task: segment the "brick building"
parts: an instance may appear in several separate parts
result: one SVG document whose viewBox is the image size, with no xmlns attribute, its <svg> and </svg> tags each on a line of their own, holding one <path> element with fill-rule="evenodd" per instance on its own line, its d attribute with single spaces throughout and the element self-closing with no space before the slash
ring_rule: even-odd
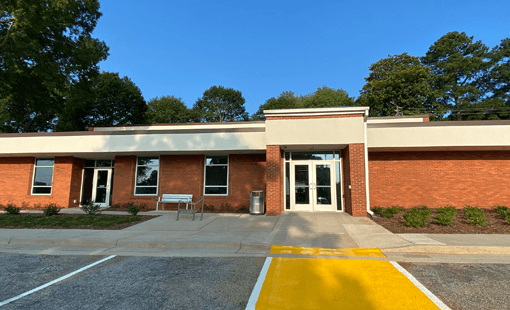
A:
<svg viewBox="0 0 510 310">
<path fill-rule="evenodd" d="M 77 207 L 88 199 L 104 206 L 126 203 L 145 204 L 155 209 L 157 199 L 163 194 L 192 194 L 197 198 L 204 196 L 206 205 L 228 204 L 233 208 L 248 207 L 250 190 L 266 191 L 266 215 L 297 211 L 344 211 L 355 216 L 366 216 L 370 206 L 421 206 L 438 207 L 448 205 L 462 207 L 466 204 L 483 207 L 510 203 L 510 121 L 428 122 L 428 115 L 393 117 L 368 117 L 368 107 L 337 107 L 330 108 L 275 110 L 265 111 L 266 121 L 250 122 L 183 124 L 165 124 L 95 127 L 83 132 L 68 132 L 0 134 L 0 204 L 14 203 L 31 207 L 52 202 L 64 207 Z"/>
</svg>

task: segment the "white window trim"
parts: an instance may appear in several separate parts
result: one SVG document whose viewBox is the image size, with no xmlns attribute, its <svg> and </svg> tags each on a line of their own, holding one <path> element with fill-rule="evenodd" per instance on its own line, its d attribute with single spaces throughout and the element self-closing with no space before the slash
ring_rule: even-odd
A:
<svg viewBox="0 0 510 310">
<path fill-rule="evenodd" d="M 31 195 L 42 195 L 51 196 L 52 194 L 53 183 L 54 175 L 55 159 L 53 158 L 35 158 L 33 171 L 32 184 L 31 191 Z M 40 159 L 48 159 L 46 160 L 53 159 L 52 174 L 51 186 L 36 186 L 34 185 L 35 181 L 35 177 L 37 165 L 37 160 Z M 45 194 L 43 193 L 34 193 L 33 191 L 34 187 L 50 187 L 50 193 Z M 49 167 L 47 166 L 40 166 L 43 167 Z"/>
<path fill-rule="evenodd" d="M 203 195 L 206 196 L 228 196 L 229 194 L 229 171 L 230 159 L 228 154 L 226 155 L 205 155 L 204 158 L 204 179 L 203 186 L 204 184 Z M 222 185 L 212 185 L 206 186 L 206 167 L 208 166 L 227 166 L 227 184 L 226 186 Z M 227 164 L 219 164 L 207 165 L 207 156 L 227 156 Z M 226 194 L 207 194 L 205 193 L 206 189 L 206 187 L 224 187 L 228 188 Z"/>
<path fill-rule="evenodd" d="M 136 194 L 136 191 L 137 187 L 149 187 L 151 188 L 155 186 L 137 186 L 137 173 L 139 165 L 138 166 L 138 161 L 139 157 L 157 157 L 155 156 L 137 156 L 136 159 L 135 173 L 134 188 L 134 196 L 158 196 L 159 189 L 159 185 L 160 169 L 161 163 L 160 156 L 157 156 L 158 160 L 158 172 L 156 188 L 156 193 L 154 194 Z M 140 167 L 144 167 L 146 166 L 151 167 L 155 167 L 155 165 L 143 165 Z"/>
</svg>

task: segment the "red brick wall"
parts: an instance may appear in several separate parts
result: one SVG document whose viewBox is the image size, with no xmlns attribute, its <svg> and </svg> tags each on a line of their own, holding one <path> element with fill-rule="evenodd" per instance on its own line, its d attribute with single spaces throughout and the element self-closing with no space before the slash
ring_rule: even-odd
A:
<svg viewBox="0 0 510 310">
<path fill-rule="evenodd" d="M 279 146 L 269 145 L 266 150 L 267 173 L 266 176 L 266 215 L 279 215 L 283 210 L 284 205 L 283 200 L 283 188 L 282 184 L 283 170 L 283 156 Z"/>
<path fill-rule="evenodd" d="M 217 210 L 222 204 L 230 204 L 232 209 L 244 206 L 249 207 L 249 191 L 254 190 L 263 190 L 265 185 L 265 177 L 266 167 L 264 154 L 256 155 L 250 155 L 230 154 L 229 159 L 229 181 L 228 196 L 205 196 L 205 204 L 215 206 Z M 164 194 L 193 194 L 195 201 L 203 196 L 204 186 L 204 165 L 205 155 L 161 155 L 160 161 L 158 197 Z M 126 203 L 130 202 L 135 204 L 146 203 L 150 208 L 155 209 L 157 196 L 134 196 L 134 189 L 136 162 L 136 156 L 119 156 L 115 157 L 114 181 L 112 203 Z M 165 210 L 177 209 L 177 204 L 165 204 Z"/>
<path fill-rule="evenodd" d="M 0 204 L 14 203 L 20 207 L 23 202 L 28 203 L 30 207 L 34 207 L 34 204 L 40 204 L 55 203 L 64 208 L 73 207 L 77 207 L 78 203 L 74 204 L 75 198 L 79 203 L 79 199 L 81 180 L 81 161 L 72 157 L 56 157 L 54 162 L 52 192 L 51 195 L 32 195 L 31 193 L 33 178 L 33 172 L 35 161 L 35 157 L 29 157 L 7 158 L 0 158 Z"/>
<path fill-rule="evenodd" d="M 366 191 L 365 174 L 364 151 L 364 143 L 359 143 L 357 144 L 350 144 L 342 151 L 343 163 L 344 184 L 345 206 L 345 211 L 354 216 L 367 216 L 366 207 Z M 349 190 L 349 184 L 351 187 Z"/>
<path fill-rule="evenodd" d="M 346 114 L 328 115 L 324 115 L 304 116 L 266 116 L 266 120 L 280 120 L 299 119 L 312 119 L 331 118 L 335 118 L 356 117 L 363 117 L 363 114 L 359 113 L 360 114 Z"/>
<path fill-rule="evenodd" d="M 372 206 L 396 206 L 411 207 L 424 205 L 432 208 L 450 205 L 460 208 L 467 205 L 489 208 L 500 204 L 510 206 L 510 151 L 439 151 L 435 152 L 369 152 L 370 199 Z"/>
</svg>

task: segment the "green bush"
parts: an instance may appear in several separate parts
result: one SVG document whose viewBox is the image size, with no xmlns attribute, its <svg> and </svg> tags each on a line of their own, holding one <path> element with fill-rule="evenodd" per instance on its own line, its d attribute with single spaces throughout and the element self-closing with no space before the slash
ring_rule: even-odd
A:
<svg viewBox="0 0 510 310">
<path fill-rule="evenodd" d="M 478 226 L 488 226 L 488 222 L 485 216 L 483 209 L 482 209 L 475 207 L 468 206 L 464 207 L 465 216 L 464 217 L 470 224 Z"/>
<path fill-rule="evenodd" d="M 135 216 L 136 216 L 140 210 L 140 208 L 138 206 L 134 205 L 130 205 L 128 208 L 127 212 Z"/>
<path fill-rule="evenodd" d="M 54 203 L 49 203 L 51 204 L 47 204 L 43 209 L 43 213 L 47 216 L 57 215 L 60 212 L 61 208 L 60 208 Z"/>
<path fill-rule="evenodd" d="M 86 204 L 81 207 L 81 210 L 85 212 L 86 214 L 91 215 L 97 215 L 101 213 L 101 209 L 100 205 L 96 204 L 95 205 L 92 201 L 88 201 Z"/>
<path fill-rule="evenodd" d="M 495 212 L 503 216 L 504 218 L 508 213 L 509 215 L 509 211 L 508 207 L 504 206 L 497 206 Z"/>
<path fill-rule="evenodd" d="M 373 207 L 372 210 L 374 212 L 381 213 L 384 209 L 385 208 L 379 207 L 375 206 L 377 207 Z"/>
<path fill-rule="evenodd" d="M 393 216 L 393 215 L 405 210 L 405 209 L 401 207 L 397 207 L 393 206 L 394 207 L 382 208 L 381 207 L 382 211 L 380 211 L 381 216 L 387 218 L 392 218 Z"/>
<path fill-rule="evenodd" d="M 427 207 L 425 206 L 420 207 L 422 208 L 415 207 L 409 210 L 409 212 L 403 215 L 403 217 L 405 221 L 405 226 L 419 227 L 423 227 L 427 226 L 428 222 L 428 216 L 434 212 Z"/>
<path fill-rule="evenodd" d="M 15 215 L 20 213 L 20 209 L 14 205 L 12 204 L 6 204 L 8 205 L 4 207 L 4 211 L 8 213 L 9 214 Z"/>
<path fill-rule="evenodd" d="M 447 207 L 437 208 L 436 211 L 438 215 L 436 219 L 432 221 L 433 223 L 445 226 L 451 226 L 455 218 L 457 213 L 457 209 L 452 206 Z"/>
</svg>

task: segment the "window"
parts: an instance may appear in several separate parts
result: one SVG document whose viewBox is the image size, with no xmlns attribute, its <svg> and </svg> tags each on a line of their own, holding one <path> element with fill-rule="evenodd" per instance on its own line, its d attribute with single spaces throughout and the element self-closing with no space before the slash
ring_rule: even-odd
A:
<svg viewBox="0 0 510 310">
<path fill-rule="evenodd" d="M 229 160 L 228 156 L 206 156 L 205 165 L 205 174 L 204 195 L 228 195 L 228 164 Z"/>
<path fill-rule="evenodd" d="M 84 168 L 113 168 L 114 166 L 114 160 L 85 160 L 84 164 Z"/>
<path fill-rule="evenodd" d="M 138 157 L 137 160 L 136 172 L 135 187 L 135 195 L 157 195 L 158 183 L 159 157 Z"/>
<path fill-rule="evenodd" d="M 51 195 L 53 173 L 54 159 L 36 159 L 35 164 L 33 181 L 32 194 Z"/>
</svg>

